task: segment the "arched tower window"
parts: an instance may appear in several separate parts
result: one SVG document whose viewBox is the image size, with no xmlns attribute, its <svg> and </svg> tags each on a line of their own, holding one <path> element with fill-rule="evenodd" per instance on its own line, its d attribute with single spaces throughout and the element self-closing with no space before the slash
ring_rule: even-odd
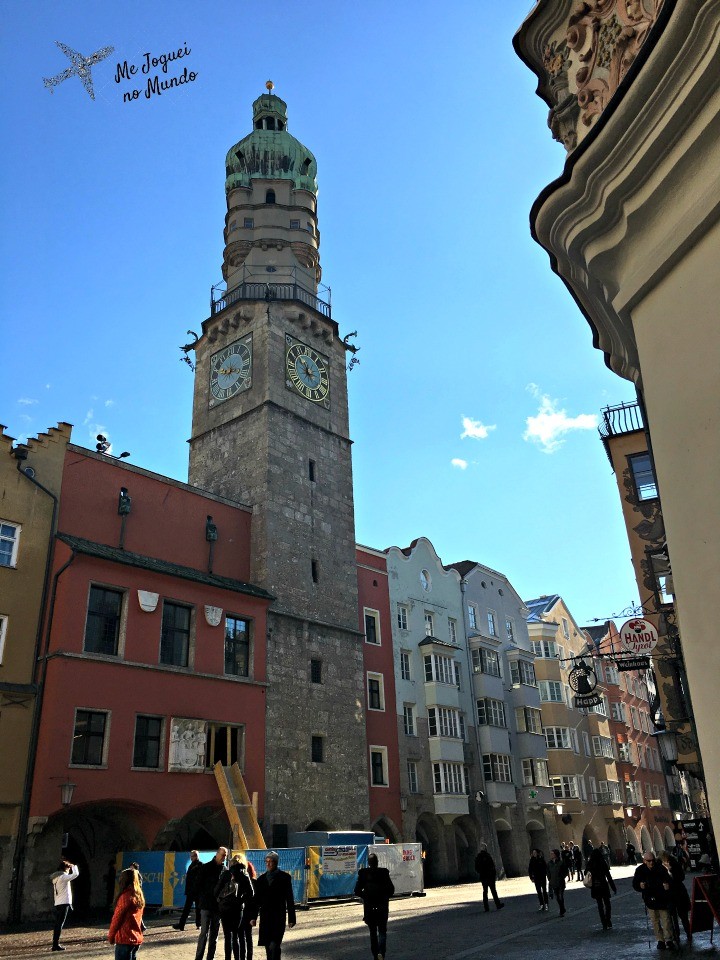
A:
<svg viewBox="0 0 720 960">
<path fill-rule="evenodd" d="M 266 129 L 271 130 L 275 130 L 275 118 L 273 117 L 267 117 L 266 120 Z"/>
<path fill-rule="evenodd" d="M 260 119 L 255 122 L 255 129 L 262 129 L 263 127 L 263 123 L 261 119 Z"/>
<path fill-rule="evenodd" d="M 266 191 L 266 197 L 265 202 L 268 204 L 273 204 L 276 202 L 276 198 L 275 191 L 271 189 Z"/>
</svg>

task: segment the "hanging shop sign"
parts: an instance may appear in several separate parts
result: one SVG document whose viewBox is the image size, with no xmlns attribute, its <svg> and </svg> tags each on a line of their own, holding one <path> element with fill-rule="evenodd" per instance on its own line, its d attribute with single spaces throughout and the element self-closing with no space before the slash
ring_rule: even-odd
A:
<svg viewBox="0 0 720 960">
<path fill-rule="evenodd" d="M 597 685 L 598 680 L 594 668 L 584 660 L 580 659 L 571 670 L 568 677 L 568 681 L 570 686 L 573 691 L 582 697 L 586 697 L 590 695 Z"/>
<path fill-rule="evenodd" d="M 636 617 L 625 622 L 620 629 L 619 634 L 623 649 L 628 652 L 637 656 L 648 655 L 653 651 L 659 641 L 658 633 L 654 625 L 644 618 Z"/>
<path fill-rule="evenodd" d="M 644 670 L 650 668 L 650 660 L 649 656 L 633 656 L 622 659 L 615 660 L 614 662 L 619 672 L 626 671 Z"/>
<path fill-rule="evenodd" d="M 576 709 L 587 708 L 599 705 L 603 702 L 600 695 L 593 693 L 588 695 L 579 695 L 574 697 L 574 705 Z"/>
</svg>

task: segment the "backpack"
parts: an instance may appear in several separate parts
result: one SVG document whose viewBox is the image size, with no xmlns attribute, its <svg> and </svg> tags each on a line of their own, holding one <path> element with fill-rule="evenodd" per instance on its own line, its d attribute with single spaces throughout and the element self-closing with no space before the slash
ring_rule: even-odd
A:
<svg viewBox="0 0 720 960">
<path fill-rule="evenodd" d="M 221 912 L 231 909 L 237 904 L 238 884 L 229 876 L 219 891 L 217 898 L 218 906 Z"/>
</svg>

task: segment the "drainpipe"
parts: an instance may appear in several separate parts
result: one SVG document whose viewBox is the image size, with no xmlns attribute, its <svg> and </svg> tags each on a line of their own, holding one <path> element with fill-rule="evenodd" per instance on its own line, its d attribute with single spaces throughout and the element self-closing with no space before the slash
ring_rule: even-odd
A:
<svg viewBox="0 0 720 960">
<path fill-rule="evenodd" d="M 465 596 L 467 583 L 467 579 L 461 578 L 460 583 L 466 658 L 468 669 L 469 684 L 471 699 L 471 706 L 475 706 L 474 676 L 469 643 L 469 624 L 467 618 L 467 605 Z M 488 829 L 489 839 L 488 845 L 492 850 L 493 858 L 504 868 L 494 823 L 489 810 L 487 795 L 483 789 L 483 799 L 479 802 L 474 795 L 472 800 L 480 805 L 483 819 Z M 485 785 L 482 769 L 482 750 L 480 742 L 477 719 L 477 715 L 475 711 L 473 727 L 475 734 L 475 742 L 477 755 L 478 777 L 480 783 L 484 789 Z"/>
<path fill-rule="evenodd" d="M 16 448 L 13 452 L 18 461 L 17 468 L 22 475 L 52 499 L 53 503 L 51 526 L 48 543 L 45 571 L 34 654 L 33 680 L 37 681 L 27 765 L 24 781 L 10 889 L 10 907 L 8 919 L 10 923 L 20 923 L 22 910 L 22 885 L 32 785 L 34 774 L 47 660 L 45 656 L 48 647 L 58 579 L 60 575 L 70 564 L 75 556 L 74 550 L 72 555 L 54 577 L 50 604 L 50 608 L 39 680 L 37 680 L 37 665 L 41 658 L 41 648 L 50 577 L 59 502 L 59 498 L 36 479 L 31 469 L 21 466 L 27 458 L 27 451 L 22 448 Z"/>
</svg>

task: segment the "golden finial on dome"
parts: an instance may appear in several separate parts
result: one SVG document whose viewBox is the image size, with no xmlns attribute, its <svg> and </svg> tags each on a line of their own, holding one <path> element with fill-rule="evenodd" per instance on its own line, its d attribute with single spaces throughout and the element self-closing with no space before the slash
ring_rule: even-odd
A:
<svg viewBox="0 0 720 960">
<path fill-rule="evenodd" d="M 272 93 L 273 88 L 274 90 L 274 85 L 273 81 L 270 80 L 266 81 L 265 86 L 269 93 Z"/>
</svg>

